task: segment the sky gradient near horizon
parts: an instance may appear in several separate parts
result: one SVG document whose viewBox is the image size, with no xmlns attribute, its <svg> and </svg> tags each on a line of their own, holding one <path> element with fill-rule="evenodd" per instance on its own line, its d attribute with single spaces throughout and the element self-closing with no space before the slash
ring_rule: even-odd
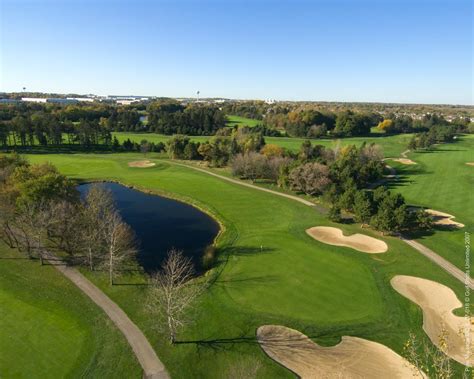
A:
<svg viewBox="0 0 474 379">
<path fill-rule="evenodd" d="M 0 0 L 0 91 L 20 91 L 25 86 L 28 91 L 186 97 L 194 96 L 199 89 L 202 97 L 218 97 L 256 99 L 473 104 L 473 53 L 472 5 L 470 0 L 341 0 L 287 1 L 257 0 L 253 1 L 197 0 L 128 0 Z"/>
</svg>

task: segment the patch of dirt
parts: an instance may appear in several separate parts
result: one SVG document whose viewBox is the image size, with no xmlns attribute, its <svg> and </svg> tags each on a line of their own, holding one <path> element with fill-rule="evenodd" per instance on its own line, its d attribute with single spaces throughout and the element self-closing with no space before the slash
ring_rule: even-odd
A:
<svg viewBox="0 0 474 379">
<path fill-rule="evenodd" d="M 137 161 L 129 162 L 128 165 L 129 167 L 144 168 L 152 167 L 156 165 L 156 163 L 152 162 L 149 160 L 143 160 L 141 161 Z"/>
<path fill-rule="evenodd" d="M 466 162 L 466 165 L 470 166 L 474 166 L 474 162 Z"/>
<path fill-rule="evenodd" d="M 398 162 L 405 165 L 416 165 L 417 163 L 410 159 L 406 158 L 392 158 L 393 161 Z"/>
<path fill-rule="evenodd" d="M 320 242 L 332 245 L 339 246 L 349 247 L 361 252 L 372 254 L 384 253 L 388 250 L 388 246 L 384 241 L 365 235 L 357 233 L 349 236 L 344 236 L 342 230 L 338 228 L 321 226 L 313 227 L 306 230 L 307 234 Z"/>
<path fill-rule="evenodd" d="M 257 328 L 257 339 L 261 347 L 269 357 L 287 368 L 303 379 L 330 378 L 360 379 L 401 378 L 421 378 L 425 377 L 420 373 L 402 357 L 389 348 L 379 343 L 355 337 L 343 336 L 341 341 L 338 345 L 331 347 L 324 347 L 317 344 L 304 334 L 296 330 L 282 326 L 274 325 L 265 325 Z"/>
<path fill-rule="evenodd" d="M 453 291 L 448 287 L 439 283 L 429 280 L 410 276 L 398 275 L 392 278 L 391 283 L 392 287 L 398 292 L 421 307 L 423 314 L 423 328 L 430 339 L 436 346 L 440 346 L 440 336 L 444 329 L 447 335 L 447 355 L 462 364 L 472 367 L 473 365 L 470 361 L 472 358 L 473 348 L 465 341 L 469 340 L 474 341 L 474 332 L 469 318 L 461 317 L 452 314 L 453 310 L 463 306 Z"/>
<path fill-rule="evenodd" d="M 425 211 L 433 217 L 433 223 L 436 225 L 444 226 L 455 227 L 461 228 L 465 226 L 464 224 L 454 221 L 455 216 L 442 212 L 431 209 L 426 209 Z"/>
</svg>

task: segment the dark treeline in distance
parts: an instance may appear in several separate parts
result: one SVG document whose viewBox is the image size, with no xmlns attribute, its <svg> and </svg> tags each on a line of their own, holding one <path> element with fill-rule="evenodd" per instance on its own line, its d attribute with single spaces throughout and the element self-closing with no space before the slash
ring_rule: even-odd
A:
<svg viewBox="0 0 474 379">
<path fill-rule="evenodd" d="M 31 104 L 23 103 L 12 105 L 0 105 L 0 146 L 6 147 L 21 146 L 75 144 L 86 147 L 97 145 L 117 145 L 112 136 L 112 131 L 152 132 L 168 134 L 212 135 L 225 126 L 226 120 L 224 113 L 215 107 L 196 104 L 184 106 L 178 103 L 166 101 L 152 103 L 143 111 L 143 105 L 129 106 L 119 106 L 108 104 L 80 104 L 70 105 L 48 104 Z"/>
<path fill-rule="evenodd" d="M 225 103 L 219 106 L 206 103 L 180 103 L 168 98 L 147 103 L 138 103 L 130 105 L 119 105 L 107 103 L 47 104 L 32 103 L 0 104 L 0 147 L 63 145 L 77 145 L 83 148 L 101 145 L 116 149 L 123 148 L 112 137 L 112 132 L 151 132 L 169 135 L 179 134 L 188 135 L 215 135 L 226 129 L 227 115 L 239 115 L 261 120 L 261 124 L 253 127 L 264 136 L 284 136 L 310 138 L 338 138 L 370 135 L 375 129 L 380 133 L 390 134 L 405 133 L 418 133 L 412 146 L 427 147 L 431 141 L 447 141 L 456 133 L 474 131 L 473 125 L 468 117 L 459 117 L 448 122 L 442 114 L 426 113 L 415 118 L 408 114 L 370 111 L 365 108 L 360 109 L 323 107 L 308 103 L 284 103 L 270 104 L 248 101 Z M 132 150 L 127 145 L 126 150 Z"/>
</svg>

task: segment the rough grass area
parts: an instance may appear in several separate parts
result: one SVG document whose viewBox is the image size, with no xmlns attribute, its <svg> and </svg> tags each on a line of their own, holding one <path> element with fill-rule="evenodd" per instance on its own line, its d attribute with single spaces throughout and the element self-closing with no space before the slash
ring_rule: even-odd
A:
<svg viewBox="0 0 474 379">
<path fill-rule="evenodd" d="M 410 203 L 427 207 L 454 215 L 455 221 L 465 224 L 465 228 L 457 230 L 438 230 L 433 235 L 420 238 L 420 241 L 463 270 L 465 262 L 465 232 L 474 233 L 474 213 L 472 206 L 474 183 L 474 167 L 465 164 L 474 160 L 474 135 L 466 135 L 461 137 L 454 143 L 437 145 L 432 150 L 409 153 L 409 158 L 415 161 L 418 165 L 405 165 L 393 163 L 394 167 L 401 178 L 394 184 L 393 188 L 403 194 Z"/>
<path fill-rule="evenodd" d="M 141 377 L 141 369 L 125 339 L 103 312 L 51 266 L 41 266 L 38 261 L 26 259 L 15 250 L 10 249 L 0 242 L 0 373 L 3 378 L 46 378 L 85 377 L 115 378 L 119 377 L 136 378 Z"/>
<path fill-rule="evenodd" d="M 353 144 L 359 146 L 364 142 L 377 144 L 381 146 L 386 157 L 398 157 L 400 153 L 406 150 L 412 134 L 407 134 L 388 136 L 381 134 L 375 134 L 368 137 L 360 137 L 337 139 L 312 139 L 312 144 L 319 144 L 330 147 L 343 146 Z M 165 142 L 172 137 L 170 136 L 152 133 L 141 133 L 116 132 L 112 134 L 121 142 L 129 138 L 131 140 L 139 143 L 141 140 L 145 139 L 151 142 Z M 301 145 L 306 140 L 303 138 L 279 137 L 265 137 L 266 143 L 278 145 L 292 151 L 298 151 Z M 204 142 L 209 140 L 211 136 L 192 136 L 191 139 L 196 142 Z"/>
<path fill-rule="evenodd" d="M 434 280 L 449 286 L 462 298 L 464 291 L 462 284 L 396 238 L 386 238 L 356 225 L 339 225 L 331 223 L 316 210 L 291 200 L 232 184 L 185 167 L 175 166 L 164 160 L 155 160 L 157 165 L 146 170 L 141 170 L 128 167 L 128 161 L 139 159 L 140 154 L 116 154 L 98 155 L 77 154 L 72 155 L 33 155 L 28 157 L 34 162 L 52 161 L 63 173 L 75 178 L 117 180 L 126 184 L 170 195 L 200 206 L 218 218 L 226 228 L 217 241 L 220 254 L 219 275 L 209 291 L 201 297 L 199 305 L 191 316 L 196 321 L 178 337 L 183 343 L 171 347 L 157 330 L 155 322 L 145 310 L 146 286 L 132 284 L 143 282 L 141 277 L 123 277 L 121 285 L 108 287 L 105 276 L 97 273 L 89 276 L 117 302 L 143 330 L 174 377 L 179 378 L 201 377 L 212 378 L 230 377 L 236 367 L 258 366 L 258 378 L 292 377 L 290 373 L 266 357 L 255 341 L 256 327 L 265 324 L 281 324 L 301 331 L 323 345 L 337 344 L 341 335 L 357 336 L 382 343 L 400 353 L 410 331 L 414 331 L 423 339 L 421 309 L 391 289 L 389 281 L 395 275 L 412 275 Z M 305 230 L 315 225 L 341 226 L 345 234 L 364 233 L 384 240 L 389 246 L 388 253 L 376 256 L 362 254 L 347 248 L 325 245 L 306 235 Z M 162 238 L 158 229 L 157 238 Z M 154 154 L 147 158 L 153 160 Z"/>
</svg>

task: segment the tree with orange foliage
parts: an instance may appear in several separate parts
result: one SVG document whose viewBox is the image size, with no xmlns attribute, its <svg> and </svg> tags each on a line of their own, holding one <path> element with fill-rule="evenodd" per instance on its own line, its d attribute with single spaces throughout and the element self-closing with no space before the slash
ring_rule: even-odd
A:
<svg viewBox="0 0 474 379">
<path fill-rule="evenodd" d="M 266 144 L 260 151 L 260 153 L 267 157 L 267 158 L 280 157 L 284 154 L 284 149 L 281 147 L 277 145 L 273 144 Z"/>
</svg>

